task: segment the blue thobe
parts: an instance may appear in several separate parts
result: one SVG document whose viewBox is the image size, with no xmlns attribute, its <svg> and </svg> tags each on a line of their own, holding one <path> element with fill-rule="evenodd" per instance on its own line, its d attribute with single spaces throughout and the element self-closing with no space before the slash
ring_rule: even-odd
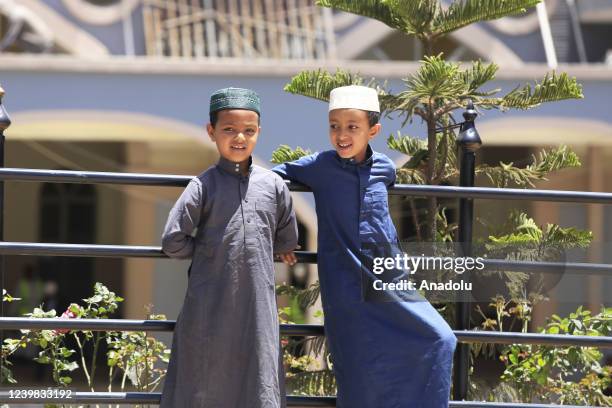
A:
<svg viewBox="0 0 612 408">
<path fill-rule="evenodd" d="M 380 302 L 364 301 L 362 294 L 362 264 L 360 260 L 360 250 L 364 244 L 397 243 L 398 237 L 389 213 L 387 187 L 395 182 L 395 165 L 386 155 L 372 151 L 369 146 L 365 162 L 357 163 L 352 159 L 343 159 L 333 150 L 314 154 L 278 166 L 272 169 L 285 178 L 301 183 L 311 188 L 314 194 L 318 224 L 318 266 L 326 333 L 338 387 L 337 406 L 341 408 L 439 408 L 448 407 L 452 361 L 457 340 L 447 323 L 428 301 L 396 301 Z"/>
</svg>

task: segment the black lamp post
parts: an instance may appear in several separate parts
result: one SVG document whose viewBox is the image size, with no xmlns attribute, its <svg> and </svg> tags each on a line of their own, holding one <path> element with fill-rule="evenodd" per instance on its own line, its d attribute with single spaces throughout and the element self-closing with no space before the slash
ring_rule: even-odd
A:
<svg viewBox="0 0 612 408">
<path fill-rule="evenodd" d="M 10 126 L 11 122 L 9 117 L 2 103 L 2 100 L 4 95 L 4 91 L 0 85 L 0 168 L 4 168 L 4 151 L 5 143 L 4 130 Z M 4 241 L 4 236 L 3 232 L 4 224 L 4 182 L 0 180 L 0 241 Z M 4 287 L 4 256 L 0 254 L 0 286 Z M 0 297 L 0 316 L 4 316 L 3 302 Z M 0 331 L 0 342 L 4 341 L 3 331 Z M 0 365 L 4 366 L 4 361 L 2 361 Z M 0 375 L 0 382 L 2 382 L 1 373 Z"/>
<path fill-rule="evenodd" d="M 4 95 L 4 91 L 0 85 L 0 168 L 4 168 L 5 164 L 4 160 L 5 156 L 5 140 L 4 131 L 11 125 L 11 121 L 2 103 L 2 100 Z M 3 228 L 4 214 L 4 182 L 0 180 L 0 241 L 4 240 Z M 3 271 L 1 268 L 0 270 L 0 275 Z M 2 267 L 0 264 L 0 268 Z"/>
<path fill-rule="evenodd" d="M 478 116 L 473 104 L 470 100 L 467 105 L 467 110 L 463 113 L 464 121 L 461 125 L 457 141 L 460 147 L 461 158 L 460 169 L 460 187 L 473 187 L 475 175 L 475 154 L 482 144 L 480 137 L 475 127 L 474 120 Z M 459 343 L 455 354 L 454 369 L 453 399 L 458 401 L 466 399 L 468 390 L 469 358 L 470 348 L 469 344 Z M 473 218 L 473 199 L 461 198 L 459 202 L 459 219 L 458 236 L 459 248 L 463 257 L 471 256 L 471 250 Z M 470 302 L 469 295 L 463 293 L 456 303 L 456 330 L 469 330 L 470 322 Z M 471 277 L 468 270 L 461 278 L 469 281 Z"/>
</svg>

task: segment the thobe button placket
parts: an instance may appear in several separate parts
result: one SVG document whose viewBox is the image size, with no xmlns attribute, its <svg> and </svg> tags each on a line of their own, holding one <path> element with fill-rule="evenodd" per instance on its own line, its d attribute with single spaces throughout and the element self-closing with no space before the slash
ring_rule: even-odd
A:
<svg viewBox="0 0 612 408">
<path fill-rule="evenodd" d="M 240 171 L 239 164 L 240 163 L 236 163 L 235 166 L 235 172 L 239 172 Z"/>
<path fill-rule="evenodd" d="M 359 181 L 359 185 L 360 197 L 364 197 L 361 202 L 359 214 L 359 220 L 360 224 L 359 233 L 361 236 L 361 223 L 366 221 L 368 217 L 368 212 L 371 208 L 370 205 L 371 203 L 365 201 L 365 198 L 368 186 L 368 177 L 369 179 L 368 168 L 364 164 L 365 162 L 360 164 L 357 168 L 358 177 Z"/>
</svg>

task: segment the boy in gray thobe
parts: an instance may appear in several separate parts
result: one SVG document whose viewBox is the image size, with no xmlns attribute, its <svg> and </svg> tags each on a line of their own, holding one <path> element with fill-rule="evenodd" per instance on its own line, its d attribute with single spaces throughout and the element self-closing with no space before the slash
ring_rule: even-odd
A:
<svg viewBox="0 0 612 408">
<path fill-rule="evenodd" d="M 192 258 L 187 293 L 174 332 L 171 357 L 161 401 L 161 408 L 276 408 L 285 406 L 285 398 L 274 275 L 273 254 L 279 254 L 285 263 L 296 263 L 292 250 L 297 246 L 297 226 L 289 191 L 280 177 L 273 172 L 252 164 L 251 154 L 259 133 L 259 97 L 253 91 L 236 88 L 218 90 L 211 97 L 210 113 L 211 122 L 207 127 L 210 138 L 216 144 L 221 156 L 219 162 L 191 181 L 171 210 L 162 238 L 162 250 L 172 258 Z"/>
</svg>

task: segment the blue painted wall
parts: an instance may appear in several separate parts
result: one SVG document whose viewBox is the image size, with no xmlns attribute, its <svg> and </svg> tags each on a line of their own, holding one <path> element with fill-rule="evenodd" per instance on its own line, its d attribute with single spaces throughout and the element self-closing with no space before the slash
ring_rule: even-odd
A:
<svg viewBox="0 0 612 408">
<path fill-rule="evenodd" d="M 76 109 L 109 110 L 142 113 L 183 121 L 198 126 L 204 125 L 208 119 L 208 97 L 214 90 L 228 86 L 249 87 L 260 93 L 262 100 L 262 134 L 255 153 L 262 159 L 269 159 L 273 150 L 280 144 L 298 145 L 316 150 L 330 149 L 327 134 L 327 105 L 322 102 L 284 92 L 283 87 L 290 77 L 229 77 L 202 75 L 62 73 L 0 71 L 0 81 L 6 92 L 4 103 L 9 113 L 35 110 Z M 592 119 L 612 124 L 610 112 L 611 81 L 583 81 L 585 99 L 564 101 L 547 104 L 529 111 L 512 111 L 505 113 L 489 111 L 480 116 L 478 121 L 483 122 L 502 117 L 516 118 L 519 132 L 521 117 L 558 116 L 567 118 Z M 383 133 L 373 141 L 373 147 L 393 157 L 398 156 L 386 148 L 386 137 L 400 129 L 402 120 L 383 119 Z M 414 122 L 402 130 L 406 134 L 424 137 L 426 129 L 419 119 L 415 118 Z M 489 89 L 500 87 L 508 91 L 524 81 L 498 81 L 490 85 Z M 389 84 L 394 93 L 404 88 L 400 79 L 390 79 Z M 481 134 L 485 145 L 487 135 Z"/>
</svg>

